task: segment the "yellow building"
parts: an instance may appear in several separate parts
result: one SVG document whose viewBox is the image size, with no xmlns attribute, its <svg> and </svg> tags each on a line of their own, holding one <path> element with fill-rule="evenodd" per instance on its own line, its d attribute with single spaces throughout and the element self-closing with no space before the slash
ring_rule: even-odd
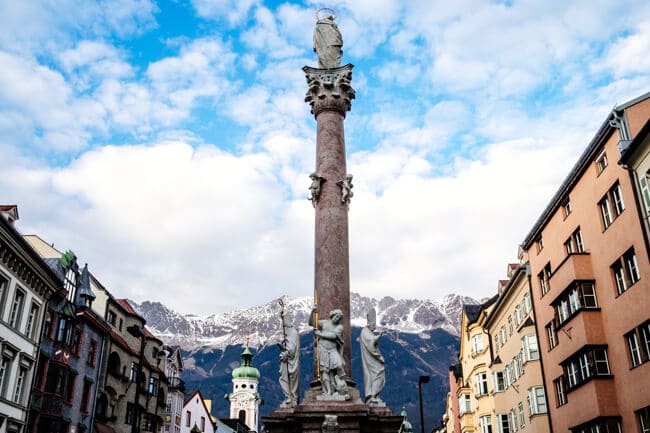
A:
<svg viewBox="0 0 650 433">
<path fill-rule="evenodd" d="M 493 416 L 493 404 L 491 396 L 489 383 L 491 358 L 489 347 L 490 341 L 485 325 L 486 320 L 492 309 L 497 297 L 495 296 L 484 304 L 478 305 L 465 305 L 462 312 L 461 325 L 461 340 L 459 358 L 462 374 L 457 392 L 459 408 L 460 428 L 460 433 L 481 431 L 480 422 L 484 422 Z"/>
<path fill-rule="evenodd" d="M 491 390 L 494 412 L 494 418 L 479 420 L 482 433 L 491 433 L 495 431 L 502 433 L 512 433 L 520 430 L 538 433 L 546 433 L 550 431 L 548 415 L 548 406 L 540 362 L 538 339 L 536 334 L 530 293 L 528 261 L 517 265 L 508 265 L 508 279 L 499 286 L 499 296 L 484 324 L 491 338 L 492 346 L 491 379 L 492 385 Z"/>
</svg>

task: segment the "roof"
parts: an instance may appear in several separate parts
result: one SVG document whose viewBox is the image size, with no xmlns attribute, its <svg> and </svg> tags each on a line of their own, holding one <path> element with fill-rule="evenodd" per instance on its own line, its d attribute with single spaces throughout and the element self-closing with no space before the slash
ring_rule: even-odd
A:
<svg viewBox="0 0 650 433">
<path fill-rule="evenodd" d="M 615 114 L 632 106 L 646 99 L 650 98 L 650 91 L 638 97 L 623 104 L 617 106 L 612 109 L 602 124 L 594 137 L 583 152 L 565 179 L 527 235 L 522 243 L 523 249 L 529 249 L 530 247 L 551 217 L 564 201 L 569 189 L 573 187 L 587 168 L 595 156 L 602 143 L 616 128 L 610 124 L 610 121 Z"/>
<path fill-rule="evenodd" d="M 488 316 L 485 322 L 486 328 L 497 313 L 500 305 L 504 302 L 504 300 L 509 294 L 512 287 L 518 278 L 521 273 L 527 271 L 529 267 L 529 263 L 527 261 L 526 263 L 519 265 L 514 272 L 511 278 L 506 285 L 499 296 L 494 307 Z"/>
<path fill-rule="evenodd" d="M 495 302 L 499 295 L 496 295 L 481 304 L 464 304 L 463 309 L 468 319 L 468 325 L 477 321 L 479 317 L 481 312 Z"/>
</svg>

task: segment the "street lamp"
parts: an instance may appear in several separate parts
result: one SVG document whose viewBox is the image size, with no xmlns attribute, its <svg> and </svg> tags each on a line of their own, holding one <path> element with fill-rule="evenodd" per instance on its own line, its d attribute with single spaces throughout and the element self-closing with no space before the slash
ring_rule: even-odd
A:
<svg viewBox="0 0 650 433">
<path fill-rule="evenodd" d="M 430 376 L 426 375 L 420 375 L 418 381 L 419 401 L 420 405 L 419 410 L 420 408 L 420 419 L 421 433 L 424 433 L 424 428 L 423 409 L 422 388 L 422 384 L 424 383 L 428 383 L 430 380 Z"/>
</svg>

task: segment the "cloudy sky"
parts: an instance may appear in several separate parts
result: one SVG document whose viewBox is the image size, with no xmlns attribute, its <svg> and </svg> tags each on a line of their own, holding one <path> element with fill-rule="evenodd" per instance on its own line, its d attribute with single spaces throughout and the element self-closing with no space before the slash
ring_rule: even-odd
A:
<svg viewBox="0 0 650 433">
<path fill-rule="evenodd" d="M 313 291 L 313 210 L 307 199 L 310 173 L 314 167 L 315 122 L 303 100 L 306 88 L 302 65 L 316 66 L 311 44 L 315 9 L 325 6 L 335 7 L 344 40 L 344 61 L 355 64 L 353 83 L 358 95 L 346 120 L 348 167 L 356 182 L 350 211 L 351 289 L 369 296 L 436 298 L 452 291 L 478 297 L 491 296 L 530 228 L 611 108 L 650 90 L 650 3 L 646 1 L 434 1 L 348 0 L 279 2 L 256 0 L 188 0 L 24 1 L 0 0 L 0 202 L 19 204 L 19 231 L 39 235 L 62 250 L 72 249 L 116 296 L 160 301 L 181 312 L 204 314 L 255 305 L 285 294 L 304 297 Z"/>
</svg>

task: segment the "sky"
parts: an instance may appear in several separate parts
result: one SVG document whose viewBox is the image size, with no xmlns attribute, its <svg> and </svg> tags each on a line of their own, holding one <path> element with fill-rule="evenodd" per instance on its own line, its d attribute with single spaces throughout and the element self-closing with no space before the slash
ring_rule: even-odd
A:
<svg viewBox="0 0 650 433">
<path fill-rule="evenodd" d="M 354 196 L 349 210 L 351 289 L 366 296 L 427 299 L 455 293 L 481 298 L 493 295 L 508 263 L 517 261 L 518 247 L 612 107 L 650 91 L 650 1 L 634 1 L 332 0 L 325 4 L 316 1 L 206 0 L 0 1 L 0 203 L 19 205 L 18 229 L 25 234 L 36 234 L 63 251 L 71 249 L 117 298 L 159 301 L 182 313 L 209 314 L 262 304 L 282 295 L 304 296 L 313 294 L 313 209 L 308 199 L 309 175 L 315 167 L 315 121 L 303 99 L 307 88 L 302 66 L 317 66 L 311 43 L 317 8 L 335 8 L 344 43 L 343 63 L 354 63 L 352 84 L 357 94 L 345 122 L 348 171 L 354 175 Z"/>
</svg>

